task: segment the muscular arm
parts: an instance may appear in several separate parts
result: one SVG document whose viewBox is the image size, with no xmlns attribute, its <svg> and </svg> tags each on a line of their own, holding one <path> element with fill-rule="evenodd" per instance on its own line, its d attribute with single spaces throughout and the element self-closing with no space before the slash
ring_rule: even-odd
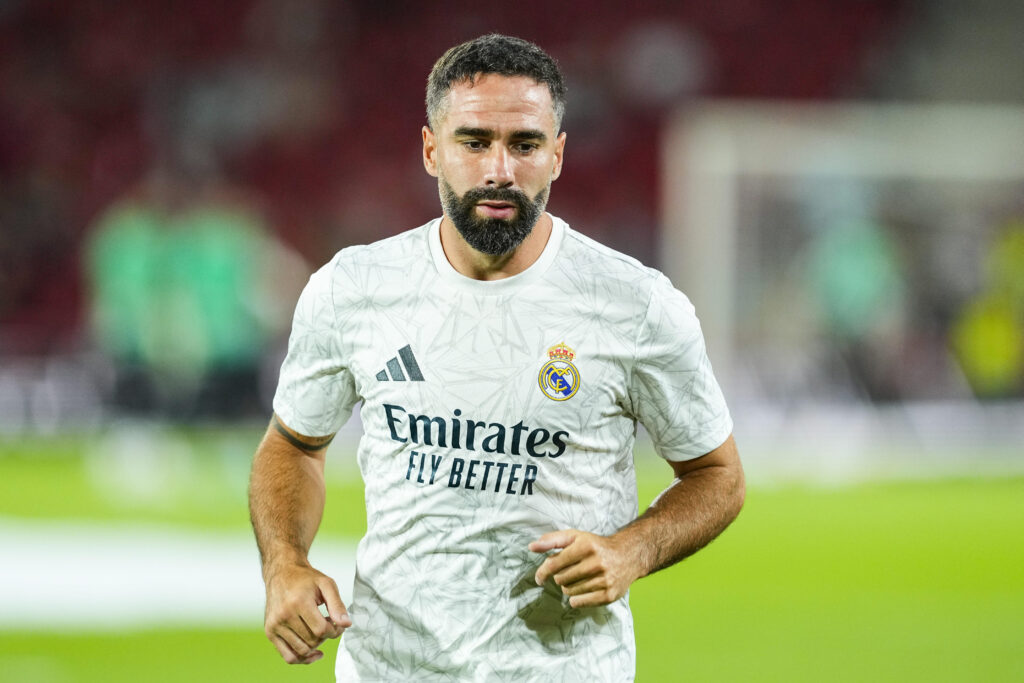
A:
<svg viewBox="0 0 1024 683">
<path fill-rule="evenodd" d="M 702 457 L 682 462 L 671 462 L 676 477 L 642 515 L 616 533 L 606 537 L 572 529 L 556 531 L 545 535 L 530 545 L 531 551 L 540 552 L 561 549 L 542 563 L 536 574 L 537 583 L 542 584 L 552 577 L 570 599 L 572 607 L 607 604 L 623 596 L 633 581 L 671 565 L 700 550 L 724 530 L 738 514 L 745 496 L 744 478 L 734 440 L 731 435 L 722 445 Z"/>
<path fill-rule="evenodd" d="M 672 565 L 704 547 L 722 532 L 738 515 L 745 497 L 745 485 L 743 473 L 734 439 L 731 435 L 722 445 L 701 458 L 680 462 L 670 462 L 675 474 L 672 484 L 661 493 L 644 513 L 618 533 L 631 545 L 637 546 L 638 564 L 643 576 Z"/>
<path fill-rule="evenodd" d="M 312 663 L 323 656 L 316 648 L 328 637 L 338 637 L 351 623 L 333 580 L 313 568 L 309 563 L 307 555 L 321 520 L 325 502 L 324 473 L 325 450 L 332 437 L 311 438 L 299 434 L 282 424 L 275 415 L 255 455 L 251 474 L 249 498 L 250 515 L 260 553 L 267 598 L 265 629 L 266 635 L 288 663 Z M 326 604 L 330 618 L 324 618 L 318 606 Z"/>
<path fill-rule="evenodd" d="M 264 579 L 282 564 L 303 563 L 321 520 L 325 499 L 323 474 L 325 450 L 330 439 L 308 439 L 293 432 L 282 424 L 275 415 L 272 420 L 254 458 L 250 482 L 250 515 L 261 557 Z"/>
</svg>

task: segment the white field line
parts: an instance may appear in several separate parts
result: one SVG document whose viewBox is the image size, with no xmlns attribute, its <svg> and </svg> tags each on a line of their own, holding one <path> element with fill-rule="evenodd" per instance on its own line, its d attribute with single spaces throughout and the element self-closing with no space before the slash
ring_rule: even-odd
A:
<svg viewBox="0 0 1024 683">
<path fill-rule="evenodd" d="M 52 522 L 0 519 L 0 630 L 114 630 L 127 626 L 250 626 L 262 630 L 264 594 L 256 547 L 251 533 L 194 532 L 152 525 Z M 351 592 L 354 570 L 355 542 L 317 541 L 310 554 L 313 564 L 336 580 L 344 596 Z"/>
</svg>

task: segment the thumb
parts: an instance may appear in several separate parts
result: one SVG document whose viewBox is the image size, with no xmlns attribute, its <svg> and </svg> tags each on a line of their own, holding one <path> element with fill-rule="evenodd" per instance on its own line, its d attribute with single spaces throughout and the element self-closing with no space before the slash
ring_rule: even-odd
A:
<svg viewBox="0 0 1024 683">
<path fill-rule="evenodd" d="M 338 627 L 343 629 L 352 626 L 352 621 L 342 600 L 336 584 L 330 577 L 323 576 L 318 579 L 317 584 L 324 602 L 326 605 L 330 621 Z"/>
<path fill-rule="evenodd" d="M 535 541 L 529 544 L 528 549 L 533 552 L 541 553 L 556 549 L 563 549 L 572 544 L 576 537 L 577 531 L 572 529 L 549 532 L 543 535 Z"/>
</svg>

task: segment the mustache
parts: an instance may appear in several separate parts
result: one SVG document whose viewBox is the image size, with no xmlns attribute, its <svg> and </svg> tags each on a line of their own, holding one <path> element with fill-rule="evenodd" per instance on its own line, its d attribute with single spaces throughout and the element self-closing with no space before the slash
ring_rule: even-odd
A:
<svg viewBox="0 0 1024 683">
<path fill-rule="evenodd" d="M 465 193 L 462 198 L 462 202 L 468 204 L 474 204 L 481 201 L 494 201 L 507 202 L 522 206 L 530 200 L 522 191 L 510 188 L 472 188 Z"/>
</svg>

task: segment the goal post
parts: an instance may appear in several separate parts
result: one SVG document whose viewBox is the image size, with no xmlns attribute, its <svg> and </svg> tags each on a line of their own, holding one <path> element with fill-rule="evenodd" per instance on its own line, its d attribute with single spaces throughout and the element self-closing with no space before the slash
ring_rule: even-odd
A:
<svg viewBox="0 0 1024 683">
<path fill-rule="evenodd" d="M 1011 106 L 870 104 L 801 104 L 712 100 L 675 111 L 665 127 L 662 149 L 662 191 L 661 268 L 696 304 L 716 369 L 724 384 L 746 391 L 753 376 L 766 369 L 746 360 L 761 342 L 797 355 L 805 351 L 790 338 L 776 339 L 776 330 L 748 313 L 766 288 L 794 266 L 802 251 L 824 227 L 811 217 L 822 215 L 821 205 L 835 203 L 828 193 L 870 195 L 861 218 L 884 223 L 894 242 L 903 246 L 908 288 L 937 286 L 956 299 L 981 286 L 981 263 L 967 276 L 941 262 L 941 252 L 972 241 L 982 245 L 996 234 L 1001 220 L 1024 211 L 1024 108 Z M 956 379 L 945 378 L 943 386 L 924 390 L 929 396 L 956 397 Z M 797 253 L 776 254 L 776 262 L 766 262 L 764 256 L 781 242 L 795 247 Z M 930 313 L 909 311 L 907 325 L 921 325 Z M 912 253 L 914 244 L 925 244 L 927 253 Z M 787 325 L 785 311 L 779 311 L 776 324 Z M 794 312 L 802 321 L 814 316 L 805 311 Z M 829 190 L 814 197 L 815 183 Z M 815 336 L 821 331 L 812 323 L 807 331 Z"/>
</svg>

